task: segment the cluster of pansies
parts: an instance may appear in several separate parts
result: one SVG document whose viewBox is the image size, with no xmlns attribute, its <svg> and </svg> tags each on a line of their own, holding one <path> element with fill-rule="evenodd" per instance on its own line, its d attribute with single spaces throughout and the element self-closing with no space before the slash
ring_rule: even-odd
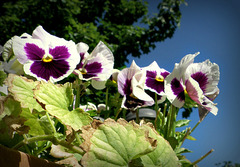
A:
<svg viewBox="0 0 240 167">
<path fill-rule="evenodd" d="M 156 61 L 146 67 L 141 68 L 133 61 L 130 67 L 117 72 L 113 70 L 114 62 L 114 58 L 110 49 L 101 41 L 89 55 L 88 50 L 88 45 L 82 42 L 76 44 L 72 41 L 68 41 L 62 38 L 59 38 L 50 34 L 43 29 L 42 26 L 38 26 L 31 35 L 25 33 L 20 36 L 15 36 L 4 45 L 2 56 L 6 59 L 6 54 L 10 54 L 11 58 L 13 54 L 15 58 L 6 64 L 7 60 L 2 63 L 2 67 L 6 72 L 23 74 L 21 67 L 27 75 L 34 77 L 38 80 L 50 81 L 54 83 L 67 77 L 72 73 L 78 75 L 81 80 L 91 80 L 94 87 L 98 89 L 102 89 L 108 79 L 112 76 L 117 82 L 119 93 L 123 96 L 122 107 L 133 111 L 140 107 L 151 106 L 155 103 L 154 97 L 145 91 L 148 90 L 156 94 L 158 103 L 164 102 L 166 98 L 176 107 L 181 108 L 184 104 L 186 95 L 198 104 L 199 108 L 200 120 L 209 112 L 216 115 L 218 110 L 213 101 L 219 93 L 218 85 L 220 72 L 218 65 L 207 60 L 201 63 L 194 63 L 194 58 L 200 53 L 190 54 L 183 57 L 180 63 L 176 63 L 174 68 L 171 73 L 164 69 L 159 67 Z M 14 71 L 9 70 L 16 64 L 18 64 Z M 12 49 L 12 52 L 8 51 Z"/>
<path fill-rule="evenodd" d="M 0 101 L 0 131 L 4 131 L 4 137 L 9 133 L 13 136 L 18 133 L 25 135 L 22 140 L 13 147 L 18 148 L 29 142 L 43 142 L 42 148 L 38 145 L 31 150 L 37 150 L 37 154 L 50 147 L 54 153 L 55 143 L 78 153 L 82 158 L 80 163 L 84 166 L 90 166 L 96 162 L 105 166 L 119 163 L 122 158 L 126 166 L 133 162 L 135 157 L 140 157 L 142 162 L 146 166 L 153 166 L 148 159 L 157 166 L 179 166 L 186 163 L 192 167 L 195 163 L 188 162 L 181 154 L 191 151 L 181 147 L 184 140 L 188 137 L 209 112 L 216 116 L 218 109 L 213 101 L 219 94 L 218 84 L 220 77 L 219 66 L 209 60 L 194 64 L 194 59 L 200 53 L 190 54 L 183 57 L 180 62 L 175 64 L 174 69 L 170 72 L 160 67 L 156 61 L 145 67 L 140 67 L 133 61 L 130 67 L 119 70 L 114 68 L 114 56 L 110 49 L 101 40 L 90 53 L 88 45 L 82 42 L 76 43 L 52 35 L 45 31 L 42 26 L 38 26 L 31 35 L 25 33 L 20 36 L 14 36 L 1 48 L 0 75 L 1 96 Z M 178 109 L 187 107 L 198 107 L 200 120 L 193 129 L 189 128 L 177 133 L 174 128 L 187 126 L 190 120 L 176 120 Z M 142 112 L 154 111 L 154 125 L 146 124 L 139 120 L 140 107 Z M 94 103 L 95 97 L 99 96 L 89 89 L 100 92 L 100 97 L 105 97 L 105 102 Z M 112 87 L 114 95 L 109 98 L 108 91 Z M 131 148 L 123 155 L 121 149 Z M 145 146 L 134 146 L 145 141 Z M 133 117 L 139 125 L 130 121 Z M 96 158 L 92 152 L 101 155 Z M 121 157 L 108 156 L 109 153 Z M 146 116 L 146 121 L 153 121 Z M 15 129 L 11 126 L 9 122 L 14 124 Z M 75 78 L 71 82 L 66 79 Z M 5 130 L 10 127 L 10 133 Z M 121 117 L 118 114 L 123 110 Z M 89 146 L 95 142 L 94 147 Z M 0 137 L 0 142 L 5 140 Z M 80 136 L 86 141 L 81 141 Z M 126 119 L 130 115 L 131 119 Z M 104 140 L 108 138 L 114 140 Z M 165 152 L 163 157 L 161 152 Z M 159 145 L 155 146 L 157 141 Z M 94 97 L 90 98 L 93 93 Z M 135 150 L 139 151 L 138 155 Z"/>
</svg>

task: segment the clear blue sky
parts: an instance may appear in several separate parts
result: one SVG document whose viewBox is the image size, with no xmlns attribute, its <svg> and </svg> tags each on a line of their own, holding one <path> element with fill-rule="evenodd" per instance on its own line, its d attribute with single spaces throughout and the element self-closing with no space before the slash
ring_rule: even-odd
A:
<svg viewBox="0 0 240 167">
<path fill-rule="evenodd" d="M 156 48 L 149 55 L 144 55 L 139 59 L 129 57 L 129 66 L 133 58 L 140 67 L 147 66 L 155 60 L 158 62 L 159 66 L 171 72 L 173 70 L 174 64 L 179 62 L 184 55 L 199 51 L 200 53 L 195 60 L 195 62 L 201 62 L 207 59 L 218 64 L 220 67 L 220 84 L 219 82 L 220 93 L 215 101 L 218 105 L 219 111 L 217 116 L 215 116 L 210 113 L 192 134 L 197 140 L 197 141 L 186 140 L 184 146 L 194 152 L 185 155 L 193 162 L 213 148 L 215 151 L 206 158 L 205 160 L 198 164 L 201 167 L 210 167 L 215 166 L 215 163 L 226 161 L 231 161 L 235 163 L 240 163 L 240 111 L 238 105 L 240 105 L 240 100 L 239 96 L 240 92 L 239 86 L 240 68 L 239 62 L 240 58 L 240 12 L 239 8 L 240 4 L 240 0 L 210 0 L 206 1 L 200 0 L 187 0 L 188 6 L 182 5 L 181 9 L 182 15 L 181 24 L 171 39 L 168 39 L 161 43 L 158 43 Z M 190 125 L 192 127 L 198 122 L 198 112 L 196 111 L 189 117 L 192 121 Z M 151 11 L 156 11 L 158 0 L 148 0 L 149 2 Z"/>
</svg>

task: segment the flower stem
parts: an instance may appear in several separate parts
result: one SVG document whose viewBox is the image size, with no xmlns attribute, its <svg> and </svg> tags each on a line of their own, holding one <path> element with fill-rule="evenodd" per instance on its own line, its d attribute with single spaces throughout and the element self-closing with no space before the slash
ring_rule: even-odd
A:
<svg viewBox="0 0 240 167">
<path fill-rule="evenodd" d="M 201 161 L 214 151 L 214 149 L 212 149 L 203 156 L 191 164 L 194 165 L 195 165 Z"/>
<path fill-rule="evenodd" d="M 136 112 L 136 123 L 140 123 L 139 114 L 139 109 L 137 109 Z"/>
<path fill-rule="evenodd" d="M 108 96 L 109 90 L 107 86 L 106 89 L 106 95 L 105 104 L 106 106 L 105 107 L 106 112 L 108 108 Z"/>
<path fill-rule="evenodd" d="M 202 121 L 198 121 L 197 123 L 192 129 L 189 134 L 190 135 L 198 126 L 201 122 Z"/>
<path fill-rule="evenodd" d="M 46 110 L 46 115 L 49 122 L 52 128 L 54 135 L 57 133 L 54 125 L 53 124 L 51 119 L 47 111 Z"/>
<path fill-rule="evenodd" d="M 116 121 L 120 112 L 121 112 L 122 108 L 119 108 L 119 110 L 117 112 L 114 120 Z"/>
<path fill-rule="evenodd" d="M 63 146 L 73 151 L 82 155 L 85 153 L 80 147 L 75 146 L 71 144 L 70 144 L 64 140 L 59 140 L 53 135 L 41 135 L 43 136 L 38 136 L 25 139 L 20 142 L 13 147 L 13 149 L 17 149 L 25 145 L 26 144 L 33 143 L 31 142 L 44 141 L 51 141 L 53 144 L 58 145 L 58 144 Z"/>
<path fill-rule="evenodd" d="M 76 80 L 76 86 L 75 84 L 76 88 L 76 94 L 75 105 L 75 109 L 78 108 L 79 108 L 80 102 L 80 83 L 81 81 L 78 77 Z"/>
</svg>

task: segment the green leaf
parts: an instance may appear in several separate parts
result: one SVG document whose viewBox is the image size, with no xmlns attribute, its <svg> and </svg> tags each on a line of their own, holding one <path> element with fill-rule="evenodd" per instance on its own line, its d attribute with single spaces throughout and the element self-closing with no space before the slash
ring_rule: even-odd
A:
<svg viewBox="0 0 240 167">
<path fill-rule="evenodd" d="M 191 150 L 184 148 L 177 148 L 174 150 L 176 154 L 188 153 L 193 152 Z"/>
<path fill-rule="evenodd" d="M 191 120 L 185 119 L 181 120 L 176 121 L 176 128 L 183 127 L 183 126 L 187 126 Z"/>
<path fill-rule="evenodd" d="M 196 141 L 197 139 L 189 135 L 187 137 L 188 140 L 191 140 Z"/>
<path fill-rule="evenodd" d="M 37 81 L 35 82 L 24 77 L 18 76 L 14 74 L 9 74 L 7 79 L 6 80 L 6 84 L 9 88 L 9 90 L 13 95 L 15 100 L 19 101 L 23 109 L 24 108 L 28 108 L 32 111 L 34 109 L 36 109 L 38 111 L 42 111 L 43 109 L 40 104 L 37 103 L 36 99 L 34 99 L 33 89 L 40 83 Z"/>
<path fill-rule="evenodd" d="M 153 138 L 157 139 L 157 148 L 152 152 L 148 154 L 141 157 L 143 165 L 147 167 L 154 167 L 158 166 L 165 167 L 175 167 L 180 166 L 179 160 L 178 159 L 175 153 L 167 141 L 161 136 L 152 128 L 149 126 L 145 125 L 144 128 L 146 128 L 149 132 L 149 136 Z"/>
<path fill-rule="evenodd" d="M 46 83 L 47 82 L 40 82 L 42 83 L 38 85 L 34 91 L 35 97 L 38 101 L 44 105 L 47 112 L 51 114 L 53 116 L 58 118 L 63 124 L 71 126 L 75 131 L 79 130 L 82 126 L 87 125 L 92 121 L 92 119 L 89 115 L 89 114 L 85 112 L 81 109 L 76 109 L 72 111 L 69 111 L 68 108 L 72 103 L 73 97 L 73 92 L 70 84 L 68 83 L 67 83 L 63 85 L 54 85 L 54 84 L 50 82 Z"/>
<path fill-rule="evenodd" d="M 147 135 L 147 131 L 136 124 L 132 122 L 128 123 L 126 120 L 120 119 L 116 122 L 111 119 L 106 119 L 103 124 L 101 121 L 94 120 L 91 127 L 90 125 L 83 127 L 82 132 L 82 136 L 85 141 L 80 146 L 86 151 L 80 163 L 84 166 L 93 166 L 104 167 L 108 166 L 115 167 L 113 166 L 120 167 L 118 166 L 127 167 L 132 160 L 140 157 L 154 150 L 156 146 L 156 140 L 152 139 Z"/>
<path fill-rule="evenodd" d="M 11 115 L 17 117 L 21 111 L 21 107 L 19 102 L 14 100 L 12 96 L 1 96 L 0 99 L 0 109 L 1 107 L 0 114 L 0 122 L 5 116 L 9 116 Z"/>
<path fill-rule="evenodd" d="M 32 135 L 33 136 L 44 135 L 48 134 L 52 134 L 53 132 L 52 128 L 50 123 L 45 115 L 40 118 L 40 119 L 36 116 L 35 116 L 28 110 L 23 110 L 21 114 L 21 116 L 27 119 L 24 123 L 24 125 L 28 126 L 30 129 L 28 134 Z"/>
<path fill-rule="evenodd" d="M 0 86 L 3 86 L 3 82 L 7 77 L 7 75 L 4 71 L 0 71 Z"/>
</svg>

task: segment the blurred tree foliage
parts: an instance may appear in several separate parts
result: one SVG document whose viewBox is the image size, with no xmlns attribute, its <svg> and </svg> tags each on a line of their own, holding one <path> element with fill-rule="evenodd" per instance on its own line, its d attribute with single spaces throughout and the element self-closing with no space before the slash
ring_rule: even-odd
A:
<svg viewBox="0 0 240 167">
<path fill-rule="evenodd" d="M 31 34 L 32 32 L 38 25 L 42 25 L 44 29 L 50 33 L 69 40 L 72 40 L 77 43 L 81 41 L 87 43 L 90 47 L 90 53 L 100 40 L 108 44 L 115 56 L 115 67 L 122 67 L 128 61 L 127 56 L 139 57 L 143 54 L 149 53 L 151 49 L 155 48 L 155 43 L 172 37 L 176 29 L 180 22 L 181 14 L 179 7 L 185 0 L 162 0 L 157 7 L 159 12 L 154 15 L 148 13 L 148 3 L 141 0 L 0 0 L 0 44 L 2 45 L 10 38 L 15 35 L 20 35 L 25 32 Z"/>
</svg>

